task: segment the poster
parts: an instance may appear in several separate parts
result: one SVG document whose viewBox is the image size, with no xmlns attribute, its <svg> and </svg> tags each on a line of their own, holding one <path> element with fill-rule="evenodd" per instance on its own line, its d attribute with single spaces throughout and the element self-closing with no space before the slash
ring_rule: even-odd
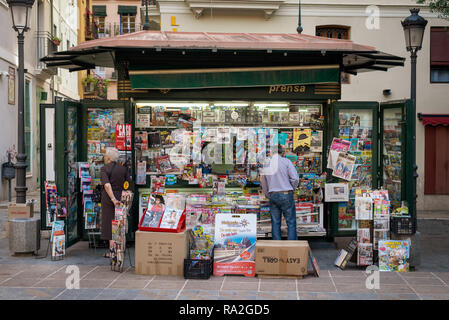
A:
<svg viewBox="0 0 449 320">
<path fill-rule="evenodd" d="M 255 246 L 257 234 L 257 214 L 217 214 L 215 217 L 215 236 L 214 259 L 214 275 L 221 276 L 225 274 L 242 274 L 246 276 L 255 276 Z"/>
<path fill-rule="evenodd" d="M 349 201 L 349 197 L 348 184 L 346 183 L 326 183 L 325 186 L 325 201 L 328 202 L 347 202 Z"/>
<path fill-rule="evenodd" d="M 379 263 L 379 271 L 409 272 L 410 241 L 402 241 L 388 240 L 386 241 L 379 241 L 378 245 L 379 253 L 378 251 Z"/>
<path fill-rule="evenodd" d="M 132 138 L 131 125 L 129 124 L 116 124 L 116 146 L 117 150 L 122 151 L 131 151 L 131 136 Z"/>
<path fill-rule="evenodd" d="M 303 129 L 295 128 L 293 134 L 293 148 L 294 152 L 305 152 L 310 151 L 311 143 L 311 129 Z"/>
<path fill-rule="evenodd" d="M 335 165 L 333 172 L 333 176 L 339 178 L 349 181 L 351 180 L 355 162 L 356 161 L 356 157 L 352 155 L 344 153 L 339 153 L 339 154 L 336 160 Z"/>
</svg>

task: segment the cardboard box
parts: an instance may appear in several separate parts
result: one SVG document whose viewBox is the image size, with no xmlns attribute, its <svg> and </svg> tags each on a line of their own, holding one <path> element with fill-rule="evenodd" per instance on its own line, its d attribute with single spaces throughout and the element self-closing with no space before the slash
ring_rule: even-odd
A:
<svg viewBox="0 0 449 320">
<path fill-rule="evenodd" d="M 172 275 L 183 276 L 184 259 L 188 256 L 189 249 L 188 232 L 176 233 L 153 232 L 141 231 L 140 230 L 135 233 L 135 268 L 136 274 L 145 275 Z"/>
<path fill-rule="evenodd" d="M 18 204 L 14 203 L 9 206 L 8 209 L 8 220 L 10 220 L 18 218 L 32 218 L 34 215 L 34 205 L 31 201 L 30 203 L 22 204 Z"/>
<path fill-rule="evenodd" d="M 257 240 L 255 248 L 256 274 L 267 276 L 303 276 L 308 274 L 308 256 L 309 246 L 307 241 L 294 241 L 272 240 Z"/>
</svg>

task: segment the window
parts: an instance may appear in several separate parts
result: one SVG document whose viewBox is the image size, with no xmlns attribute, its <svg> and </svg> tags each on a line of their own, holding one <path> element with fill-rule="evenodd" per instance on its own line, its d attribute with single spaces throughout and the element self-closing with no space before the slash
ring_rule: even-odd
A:
<svg viewBox="0 0 449 320">
<path fill-rule="evenodd" d="M 136 22 L 135 24 L 136 19 L 136 15 L 130 14 L 121 14 L 120 19 L 121 34 L 131 33 L 136 31 Z"/>
<path fill-rule="evenodd" d="M 449 83 L 449 52 L 447 49 L 449 46 L 449 27 L 431 27 L 430 44 L 430 48 L 431 64 L 430 77 L 431 83 Z"/>
<path fill-rule="evenodd" d="M 101 34 L 105 34 L 106 30 L 105 29 L 105 17 L 103 16 L 97 16 L 96 19 L 97 17 L 98 25 L 98 33 Z"/>
<path fill-rule="evenodd" d="M 31 112 L 30 89 L 31 89 L 29 80 L 25 80 L 25 111 L 24 115 L 25 125 L 25 154 L 27 155 L 26 164 L 27 162 L 27 167 L 26 171 L 27 173 L 31 173 L 31 165 L 32 161 L 31 160 L 32 154 L 31 149 L 32 151 L 32 136 L 31 131 L 32 133 L 31 124 Z"/>
<path fill-rule="evenodd" d="M 349 35 L 350 27 L 344 26 L 317 26 L 316 29 L 316 36 L 331 38 L 349 40 Z"/>
<path fill-rule="evenodd" d="M 349 40 L 350 38 L 350 27 L 344 26 L 326 25 L 324 26 L 317 26 L 316 29 L 316 36 L 336 39 Z M 346 73 L 342 72 L 341 75 L 341 83 L 344 84 L 350 84 L 350 75 Z"/>
<path fill-rule="evenodd" d="M 449 195 L 449 126 L 428 126 L 425 127 L 425 187 L 424 194 L 445 195 Z"/>
</svg>

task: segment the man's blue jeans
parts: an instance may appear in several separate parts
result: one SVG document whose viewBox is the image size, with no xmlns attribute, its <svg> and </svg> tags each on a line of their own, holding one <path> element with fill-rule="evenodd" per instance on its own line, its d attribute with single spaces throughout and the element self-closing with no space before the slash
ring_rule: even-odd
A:
<svg viewBox="0 0 449 320">
<path fill-rule="evenodd" d="M 269 196 L 270 202 L 270 208 L 272 228 L 272 240 L 281 240 L 281 219 L 283 214 L 286 221 L 288 230 L 287 237 L 288 240 L 297 240 L 296 221 L 296 211 L 293 192 L 289 192 L 288 194 L 280 193 L 274 193 Z"/>
</svg>

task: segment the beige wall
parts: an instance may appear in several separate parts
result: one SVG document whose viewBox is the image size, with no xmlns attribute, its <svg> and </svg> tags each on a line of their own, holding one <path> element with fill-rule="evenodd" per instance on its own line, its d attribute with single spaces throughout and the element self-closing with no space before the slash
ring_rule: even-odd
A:
<svg viewBox="0 0 449 320">
<path fill-rule="evenodd" d="M 315 27 L 319 25 L 343 25 L 351 27 L 350 37 L 354 42 L 375 46 L 378 50 L 407 58 L 405 66 L 394 68 L 387 72 L 377 71 L 351 76 L 351 85 L 343 85 L 342 100 L 351 101 L 386 101 L 410 98 L 410 58 L 406 51 L 401 20 L 410 15 L 409 8 L 418 6 L 414 0 L 361 0 L 357 1 L 347 0 L 333 1 L 302 1 L 302 18 L 303 34 L 315 35 Z M 188 6 L 189 0 L 159 0 L 161 16 L 161 30 L 171 31 L 175 28 L 182 32 L 194 31 L 201 32 L 295 33 L 298 21 L 298 0 L 284 0 L 279 9 L 267 20 L 264 9 L 220 9 L 216 7 L 211 10 L 205 9 L 201 17 L 196 18 Z M 449 21 L 439 19 L 425 7 L 421 6 L 421 13 L 429 22 L 427 27 L 422 51 L 418 54 L 417 103 L 417 112 L 430 113 L 449 113 L 449 84 L 430 84 L 430 26 L 449 26 Z M 424 128 L 417 119 L 417 145 L 418 185 L 418 210 L 447 210 L 449 206 L 449 196 L 424 196 L 424 155 L 425 149 Z M 380 28 L 376 30 L 368 30 L 365 24 L 367 19 L 366 8 L 371 5 L 377 5 L 380 10 Z M 249 7 L 255 1 L 241 0 L 238 5 Z M 388 98 L 383 95 L 383 89 L 392 89 L 392 94 Z M 174 15 L 177 26 L 170 25 Z"/>
</svg>

